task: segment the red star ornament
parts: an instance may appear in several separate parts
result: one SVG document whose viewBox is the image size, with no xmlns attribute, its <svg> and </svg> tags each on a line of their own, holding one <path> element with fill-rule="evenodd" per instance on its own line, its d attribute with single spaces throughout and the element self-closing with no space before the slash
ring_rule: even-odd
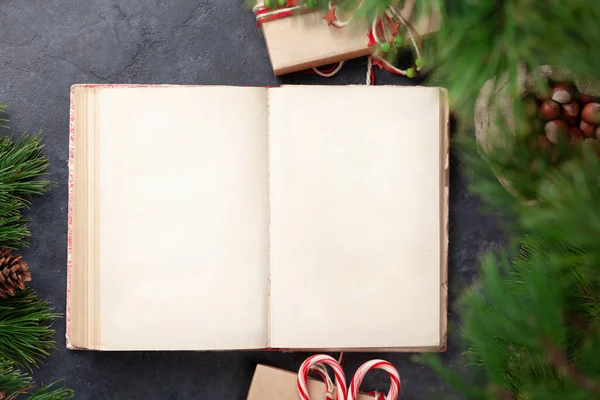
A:
<svg viewBox="0 0 600 400">
<path fill-rule="evenodd" d="M 400 23 L 391 23 L 387 26 L 390 28 L 392 35 L 393 36 L 394 36 L 399 33 L 399 29 L 401 25 Z"/>
<path fill-rule="evenodd" d="M 331 26 L 333 22 L 337 20 L 337 18 L 335 15 L 335 8 L 330 8 L 327 13 L 323 18 L 323 19 L 327 21 L 329 27 L 330 26 Z"/>
<path fill-rule="evenodd" d="M 373 35 L 372 31 L 369 31 L 368 35 L 367 33 L 368 41 L 368 45 L 369 47 L 374 45 L 375 43 L 374 35 Z"/>
</svg>

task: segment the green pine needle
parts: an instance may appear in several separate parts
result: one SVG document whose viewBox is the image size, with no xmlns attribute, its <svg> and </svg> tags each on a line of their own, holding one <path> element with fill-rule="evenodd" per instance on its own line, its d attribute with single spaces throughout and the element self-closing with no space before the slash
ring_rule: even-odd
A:
<svg viewBox="0 0 600 400">
<path fill-rule="evenodd" d="M 8 396 L 18 392 L 24 391 L 31 387 L 31 378 L 15 368 L 13 364 L 6 360 L 0 360 L 0 393 L 3 393 Z"/>
<path fill-rule="evenodd" d="M 29 369 L 33 366 L 37 366 L 48 355 L 50 350 L 54 348 L 55 343 L 52 339 L 54 332 L 50 323 L 61 315 L 54 313 L 48 302 L 40 300 L 32 289 L 26 289 L 15 296 L 0 300 L 0 360 L 11 360 Z"/>
<path fill-rule="evenodd" d="M 68 400 L 74 398 L 74 391 L 68 388 L 55 388 L 58 382 L 53 383 L 53 384 L 46 386 L 31 394 L 28 400 Z"/>
<path fill-rule="evenodd" d="M 8 137 L 4 137 L 0 138 L 0 181 L 2 184 L 0 188 L 4 193 L 11 193 L 18 196 L 41 194 L 46 190 L 51 181 L 45 180 L 32 180 L 46 175 L 45 171 L 49 164 L 47 159 L 42 152 L 43 145 L 40 144 L 39 135 L 33 136 L 23 135 L 15 141 Z"/>
<path fill-rule="evenodd" d="M 480 285 L 469 290 L 461 297 L 460 308 L 462 320 L 462 332 L 470 347 L 463 360 L 469 372 L 466 376 L 460 375 L 444 366 L 436 355 L 423 355 L 418 360 L 428 365 L 446 379 L 453 389 L 469 399 L 532 399 L 561 398 L 560 396 L 544 397 L 549 392 L 561 393 L 564 399 L 593 399 L 600 395 L 600 363 L 596 360 L 600 350 L 600 326 L 597 322 L 600 315 L 597 308 L 590 309 L 581 300 L 592 295 L 597 306 L 600 289 L 599 265 L 588 263 L 589 259 L 580 256 L 586 254 L 575 248 L 569 249 L 549 240 L 529 236 L 522 238 L 519 254 L 502 253 L 486 257 L 483 262 Z M 582 267 L 589 267 L 589 275 L 582 279 Z M 599 247 L 594 253 L 600 253 Z"/>
<path fill-rule="evenodd" d="M 6 125 L 9 121 L 6 119 L 0 118 L 0 128 L 8 128 L 8 126 Z M 5 105 L 1 104 L 0 105 L 0 114 L 3 114 L 5 111 Z"/>
<path fill-rule="evenodd" d="M 39 136 L 30 136 L 24 135 L 14 141 L 9 137 L 0 137 L 0 247 L 16 248 L 26 246 L 26 238 L 30 235 L 25 224 L 29 221 L 21 216 L 22 209 L 29 206 L 29 196 L 41 194 L 52 184 L 49 180 L 41 179 L 47 175 L 45 171 L 49 165 L 47 159 L 42 152 L 43 147 L 40 143 Z"/>
<path fill-rule="evenodd" d="M 56 388 L 57 382 L 44 387 L 32 393 L 29 392 L 34 388 L 31 378 L 15 368 L 13 364 L 5 360 L 0 362 L 0 393 L 2 393 L 8 398 L 20 399 L 27 395 L 29 400 L 66 400 L 74 398 L 74 393 L 71 389 L 65 388 Z"/>
</svg>

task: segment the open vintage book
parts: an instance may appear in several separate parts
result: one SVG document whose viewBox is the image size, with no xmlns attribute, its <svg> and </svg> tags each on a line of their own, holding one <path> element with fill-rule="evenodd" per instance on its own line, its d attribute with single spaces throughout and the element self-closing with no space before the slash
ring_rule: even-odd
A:
<svg viewBox="0 0 600 400">
<path fill-rule="evenodd" d="M 444 351 L 446 343 L 448 174 L 448 107 L 444 89 L 427 87 L 307 86 L 274 87 L 76 85 L 72 88 L 70 160 L 67 340 L 68 348 L 104 350 L 193 350 L 246 349 Z"/>
</svg>

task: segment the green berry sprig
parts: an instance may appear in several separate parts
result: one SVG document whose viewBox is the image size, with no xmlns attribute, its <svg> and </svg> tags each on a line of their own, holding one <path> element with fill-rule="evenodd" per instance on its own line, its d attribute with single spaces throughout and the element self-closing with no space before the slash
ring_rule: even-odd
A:
<svg viewBox="0 0 600 400">
<path fill-rule="evenodd" d="M 380 50 L 385 53 L 389 53 L 392 49 L 392 47 L 390 43 L 388 42 L 384 42 L 380 44 Z"/>
</svg>

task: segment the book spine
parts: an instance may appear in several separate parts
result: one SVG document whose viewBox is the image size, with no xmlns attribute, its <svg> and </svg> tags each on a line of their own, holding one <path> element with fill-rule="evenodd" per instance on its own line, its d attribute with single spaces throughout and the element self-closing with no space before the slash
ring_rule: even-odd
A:
<svg viewBox="0 0 600 400">
<path fill-rule="evenodd" d="M 72 282 L 71 272 L 72 268 L 73 215 L 74 193 L 75 153 L 75 90 L 76 86 L 72 86 L 70 93 L 70 114 L 69 137 L 68 181 L 68 229 L 67 252 L 67 290 L 66 297 L 67 301 L 66 308 L 66 348 L 74 349 L 70 342 L 71 332 L 71 304 Z"/>
</svg>

